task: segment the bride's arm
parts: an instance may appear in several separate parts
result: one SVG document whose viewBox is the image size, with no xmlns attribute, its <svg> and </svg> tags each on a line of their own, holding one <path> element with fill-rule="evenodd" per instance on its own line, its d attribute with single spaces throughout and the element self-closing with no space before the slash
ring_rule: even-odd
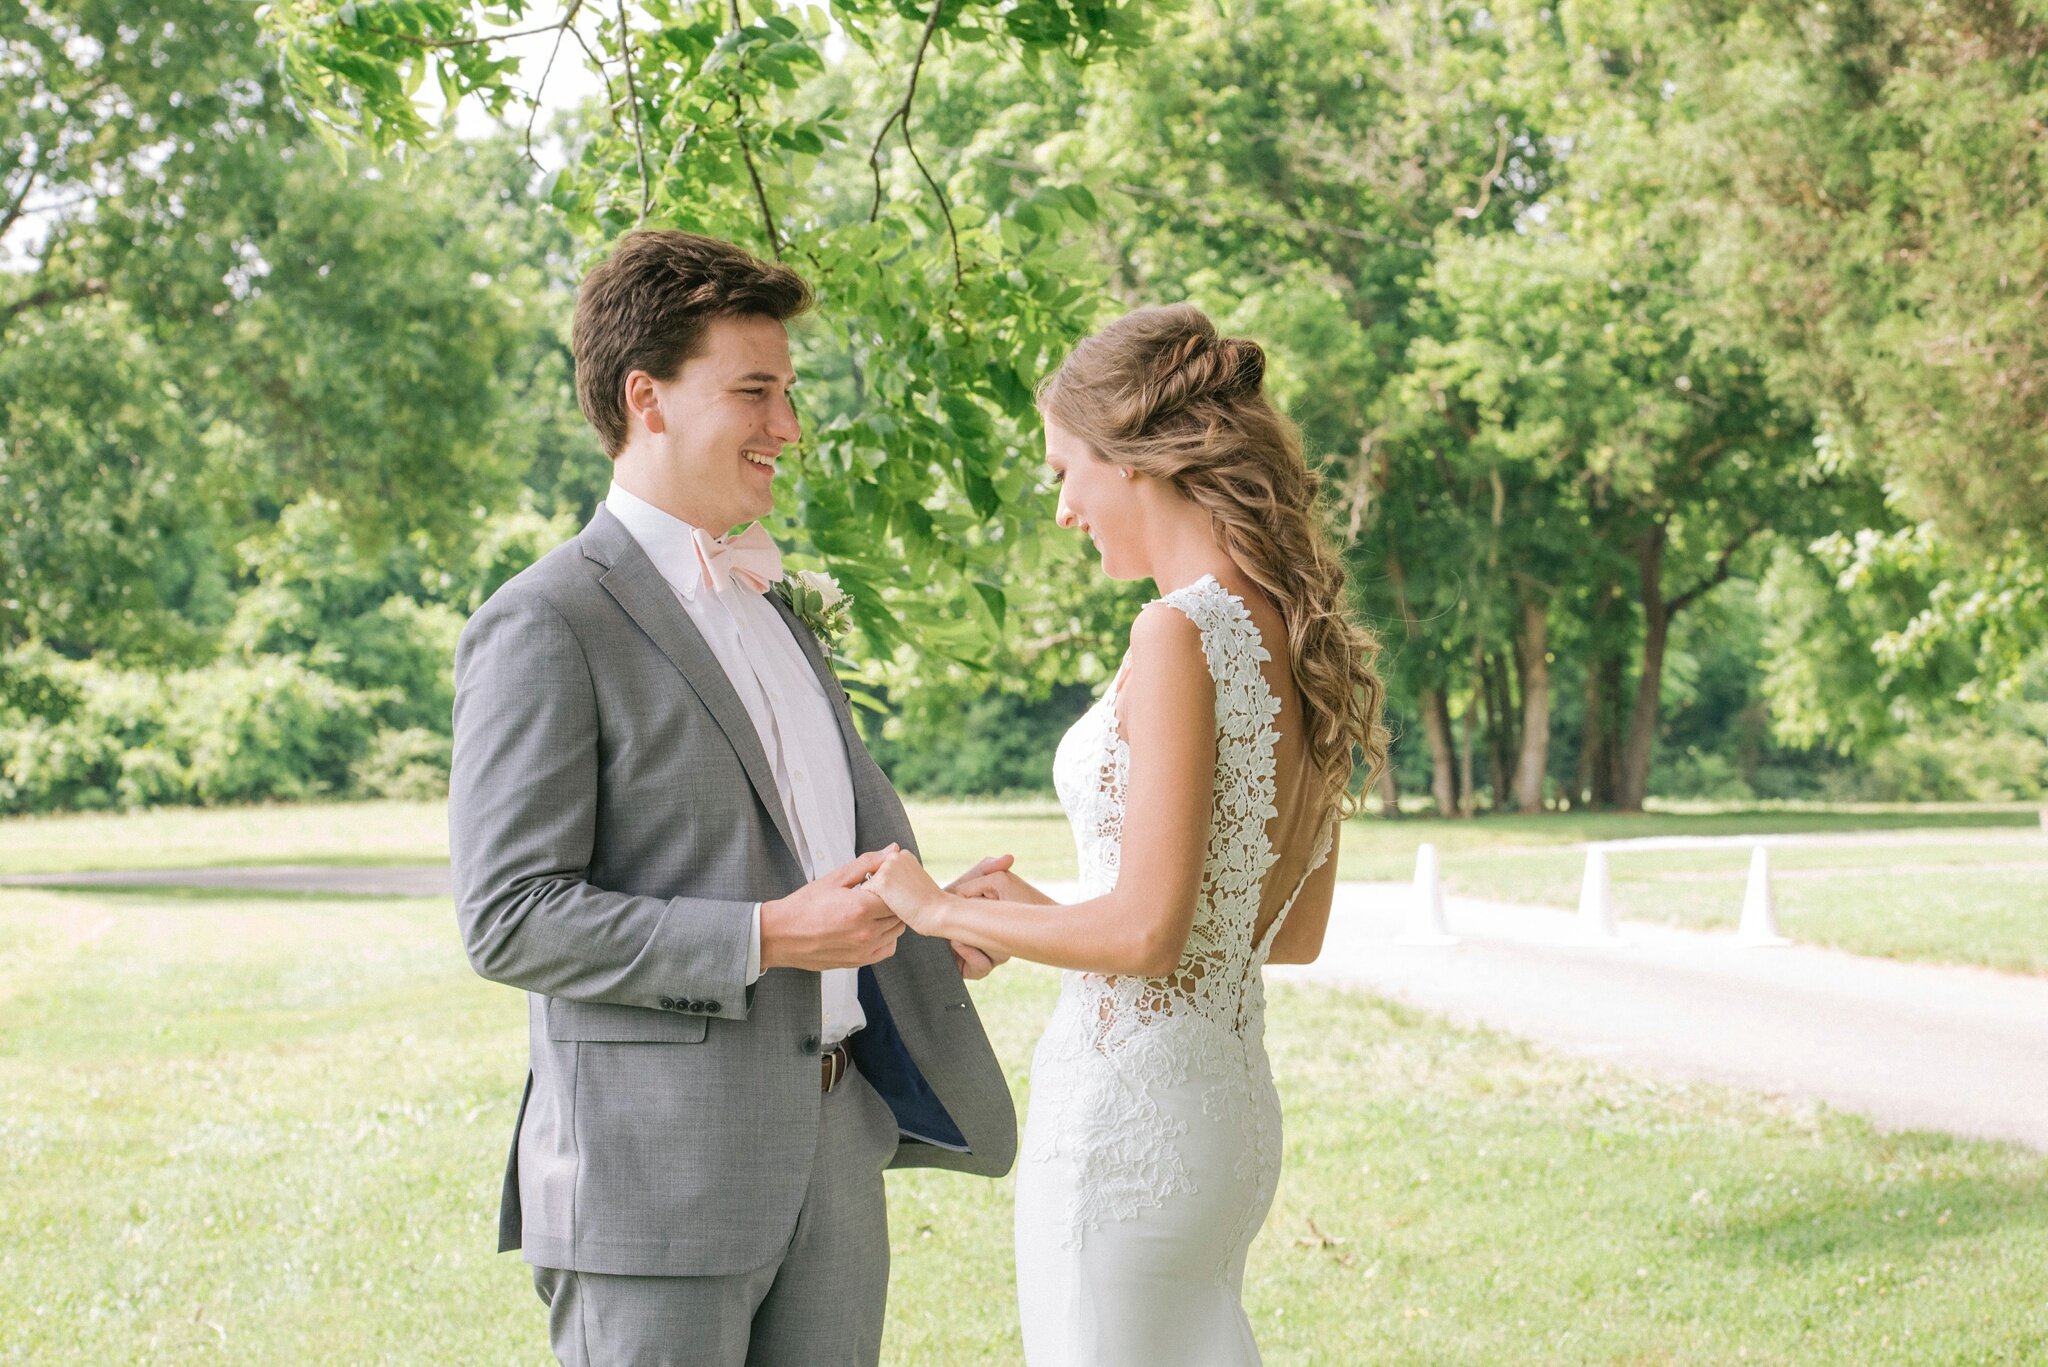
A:
<svg viewBox="0 0 2048 1367">
<path fill-rule="evenodd" d="M 1338 845 L 1342 828 L 1341 821 L 1332 832 L 1330 848 L 1323 864 L 1306 880 L 1273 941 L 1267 962 L 1286 964 L 1305 964 L 1314 962 L 1321 950 L 1332 906 L 1337 878 Z"/>
<path fill-rule="evenodd" d="M 1195 624 L 1172 607 L 1155 604 L 1142 613 L 1133 628 L 1130 667 L 1117 698 L 1121 729 L 1130 750 L 1117 886 L 1103 897 L 1073 904 L 1040 905 L 954 896 L 939 889 L 908 853 L 893 856 L 874 877 L 872 887 L 916 930 L 1057 967 L 1104 973 L 1163 976 L 1176 967 L 1190 929 L 1209 837 L 1215 770 L 1214 689 Z"/>
</svg>

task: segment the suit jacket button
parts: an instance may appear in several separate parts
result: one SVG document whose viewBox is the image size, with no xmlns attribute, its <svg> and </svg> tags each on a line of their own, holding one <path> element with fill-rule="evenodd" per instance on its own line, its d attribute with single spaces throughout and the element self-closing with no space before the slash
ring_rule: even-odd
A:
<svg viewBox="0 0 2048 1367">
<path fill-rule="evenodd" d="M 705 1003 L 703 1009 L 705 1014 L 717 1014 L 721 1009 L 720 1003 L 714 1000 Z"/>
<path fill-rule="evenodd" d="M 675 1009 L 676 1003 L 671 997 L 664 996 L 659 998 L 659 1007 L 663 1010 L 670 1010 Z"/>
<path fill-rule="evenodd" d="M 802 1048 L 804 1053 L 814 1055 L 819 1052 L 820 1038 L 815 1035 L 808 1035 L 803 1039 Z"/>
</svg>

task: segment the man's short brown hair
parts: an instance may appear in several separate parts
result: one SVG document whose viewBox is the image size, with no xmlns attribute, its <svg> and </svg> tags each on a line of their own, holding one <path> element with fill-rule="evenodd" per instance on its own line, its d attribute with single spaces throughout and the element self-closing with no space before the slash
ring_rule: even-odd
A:
<svg viewBox="0 0 2048 1367">
<path fill-rule="evenodd" d="M 735 244 L 678 230 L 641 230 L 622 236 L 613 253 L 590 273 L 579 290 L 571 341 L 580 406 L 613 460 L 621 453 L 629 430 L 622 385 L 635 369 L 668 381 L 696 354 L 707 324 L 715 318 L 761 316 L 785 323 L 812 305 L 810 286 L 792 270 L 762 261 Z"/>
</svg>

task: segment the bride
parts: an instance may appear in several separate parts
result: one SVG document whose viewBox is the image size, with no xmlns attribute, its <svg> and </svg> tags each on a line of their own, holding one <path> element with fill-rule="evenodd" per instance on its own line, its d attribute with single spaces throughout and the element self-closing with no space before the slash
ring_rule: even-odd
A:
<svg viewBox="0 0 2048 1367">
<path fill-rule="evenodd" d="M 1385 761 L 1374 639 L 1348 613 L 1340 564 L 1316 522 L 1315 485 L 1295 431 L 1263 394 L 1264 354 L 1254 341 L 1221 337 L 1196 307 L 1138 309 L 1079 345 L 1039 394 L 1061 525 L 1088 533 L 1113 579 L 1152 579 L 1162 594 L 1138 615 L 1123 666 L 1102 697 L 1063 738 L 1055 762 L 1055 784 L 1076 836 L 1083 901 L 1061 906 L 1007 870 L 943 892 L 907 852 L 895 854 L 874 875 L 873 888 L 914 929 L 1066 969 L 1055 1013 L 1037 1049 L 1015 1211 L 1017 1275 L 1027 1361 L 1040 1367 L 1256 1364 L 1260 1358 L 1240 1297 L 1247 1251 L 1275 1196 L 1281 1152 L 1280 1110 L 1263 1045 L 1263 963 L 1312 961 L 1320 950 L 1334 891 L 1337 831 L 1360 755 L 1369 770 Z"/>
</svg>

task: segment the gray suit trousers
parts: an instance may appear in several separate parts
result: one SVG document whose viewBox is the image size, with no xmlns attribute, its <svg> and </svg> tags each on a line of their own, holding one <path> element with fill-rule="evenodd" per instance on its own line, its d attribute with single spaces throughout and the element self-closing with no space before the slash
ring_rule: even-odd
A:
<svg viewBox="0 0 2048 1367">
<path fill-rule="evenodd" d="M 771 1263 L 744 1273 L 694 1277 L 628 1276 L 535 1267 L 534 1283 L 549 1312 L 551 1345 L 563 1367 L 875 1367 L 879 1363 L 890 1256 L 882 1173 L 898 1147 L 897 1125 L 885 1102 L 855 1069 L 822 1099 L 816 1157 L 792 1239 Z"/>
</svg>

